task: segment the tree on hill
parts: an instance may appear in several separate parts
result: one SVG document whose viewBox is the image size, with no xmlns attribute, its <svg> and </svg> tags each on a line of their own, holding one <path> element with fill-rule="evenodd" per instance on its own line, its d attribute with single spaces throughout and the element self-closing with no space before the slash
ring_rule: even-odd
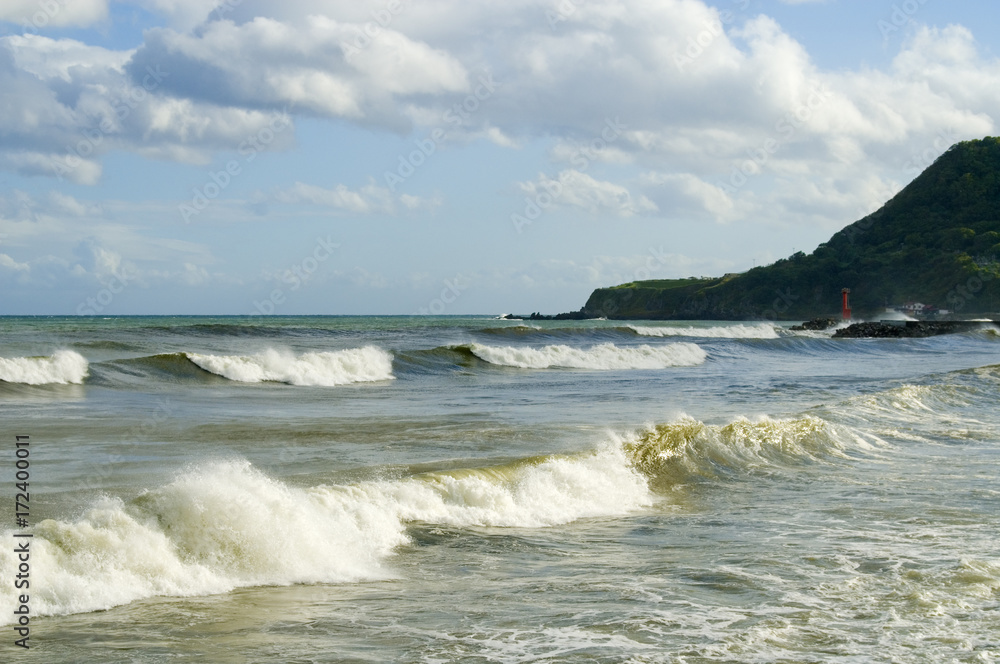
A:
<svg viewBox="0 0 1000 664">
<path fill-rule="evenodd" d="M 774 264 L 725 278 L 688 281 L 680 287 L 672 281 L 669 288 L 661 281 L 636 282 L 620 287 L 595 290 L 583 310 L 586 314 L 622 318 L 802 319 L 838 312 L 840 289 L 850 287 L 855 312 L 860 315 L 874 315 L 886 305 L 919 301 L 964 314 L 995 312 L 1000 306 L 1000 138 L 989 137 L 955 144 L 878 211 L 842 229 L 809 255 L 799 252 Z"/>
</svg>

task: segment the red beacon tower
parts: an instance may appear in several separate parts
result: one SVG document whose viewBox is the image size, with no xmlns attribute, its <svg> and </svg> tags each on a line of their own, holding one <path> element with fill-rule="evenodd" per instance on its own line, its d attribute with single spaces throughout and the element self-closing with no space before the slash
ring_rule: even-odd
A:
<svg viewBox="0 0 1000 664">
<path fill-rule="evenodd" d="M 849 288 L 842 288 L 842 319 L 846 321 L 851 319 L 852 314 L 849 302 L 849 296 L 850 292 L 851 292 Z"/>
</svg>

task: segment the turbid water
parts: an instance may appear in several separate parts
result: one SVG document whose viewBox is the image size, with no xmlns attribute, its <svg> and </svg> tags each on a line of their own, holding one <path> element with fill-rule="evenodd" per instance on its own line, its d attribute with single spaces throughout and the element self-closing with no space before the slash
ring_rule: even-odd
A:
<svg viewBox="0 0 1000 664">
<path fill-rule="evenodd" d="M 6 507 L 0 542 L 0 660 L 51 662 L 991 662 L 1000 659 L 1000 408 L 1000 336 L 986 329 L 926 339 L 831 339 L 831 332 L 795 332 L 769 323 L 573 321 L 519 322 L 476 317 L 109 318 L 0 318 L 0 474 Z M 15 647 L 18 600 L 16 535 L 30 533 L 30 651 Z M 15 435 L 30 435 L 30 514 L 26 528 L 15 524 Z"/>
</svg>

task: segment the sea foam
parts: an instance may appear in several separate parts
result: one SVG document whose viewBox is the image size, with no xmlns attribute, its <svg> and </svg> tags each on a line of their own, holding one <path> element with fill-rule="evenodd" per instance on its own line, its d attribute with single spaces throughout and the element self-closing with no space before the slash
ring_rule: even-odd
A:
<svg viewBox="0 0 1000 664">
<path fill-rule="evenodd" d="M 302 583 L 344 583 L 395 577 L 387 562 L 395 548 L 409 541 L 405 530 L 408 522 L 468 526 L 545 527 L 584 518 L 623 515 L 653 502 L 645 477 L 633 469 L 621 446 L 610 444 L 603 449 L 580 455 L 521 460 L 506 466 L 427 473 L 396 480 L 300 489 L 264 475 L 246 461 L 215 462 L 189 470 L 167 485 L 145 492 L 132 501 L 102 497 L 76 521 L 46 520 L 35 525 L 31 546 L 31 614 L 54 615 L 102 610 L 152 596 L 190 596 L 220 593 L 240 587 Z M 0 577 L 12 579 L 18 564 L 12 532 L 0 535 Z M 0 589 L 0 624 L 12 622 L 16 591 L 10 583 Z"/>
<path fill-rule="evenodd" d="M 28 357 L 0 358 L 0 381 L 32 385 L 55 384 L 81 384 L 88 373 L 88 361 L 81 355 L 71 350 L 60 350 L 47 357 Z"/>
<path fill-rule="evenodd" d="M 769 324 L 751 325 L 737 324 L 739 325 L 711 327 L 703 327 L 631 326 L 627 327 L 640 336 L 661 337 L 673 337 L 677 336 L 711 338 L 752 339 L 776 339 L 780 336 L 775 326 Z"/>
<path fill-rule="evenodd" d="M 391 354 L 374 346 L 326 352 L 308 352 L 297 356 L 292 353 L 269 349 L 257 354 L 247 356 L 186 353 L 187 358 L 202 369 L 234 381 L 252 383 L 268 381 L 282 382 L 302 386 L 334 386 L 360 382 L 369 382 L 393 379 Z"/>
<path fill-rule="evenodd" d="M 555 367 L 600 370 L 660 369 L 671 367 L 697 366 L 703 363 L 708 355 L 694 343 L 676 343 L 658 346 L 645 345 L 620 347 L 606 342 L 589 348 L 576 348 L 564 345 L 549 345 L 539 348 L 528 347 L 494 346 L 475 344 L 470 345 L 471 352 L 481 359 L 492 364 L 522 368 L 542 369 Z"/>
</svg>

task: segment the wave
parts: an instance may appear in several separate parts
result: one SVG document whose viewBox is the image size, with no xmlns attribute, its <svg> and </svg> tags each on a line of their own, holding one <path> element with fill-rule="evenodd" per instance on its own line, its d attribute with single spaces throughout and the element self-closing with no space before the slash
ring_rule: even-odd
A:
<svg viewBox="0 0 1000 664">
<path fill-rule="evenodd" d="M 477 333 L 491 336 L 520 337 L 536 336 L 541 337 L 560 337 L 613 338 L 641 336 L 658 337 L 724 338 L 733 339 L 775 339 L 781 337 L 780 328 L 770 324 L 742 324 L 708 327 L 686 326 L 645 326 L 635 325 L 613 326 L 544 327 L 524 324 L 480 329 Z"/>
<path fill-rule="evenodd" d="M 188 596 L 214 594 L 245 586 L 321 582 L 345 582 L 388 577 L 380 561 L 396 546 L 406 541 L 402 524 L 345 505 L 341 510 L 304 491 L 266 477 L 244 462 L 218 463 L 186 474 L 166 486 L 144 494 L 128 504 L 117 498 L 102 498 L 77 521 L 44 520 L 36 525 L 31 543 L 32 570 L 46 570 L 31 579 L 33 614 L 63 614 L 102 610 L 151 596 Z M 4 534 L 0 562 L 5 578 L 13 578 L 15 568 L 14 537 Z M 5 616 L 13 615 L 14 588 L 6 583 L 0 598 Z"/>
<path fill-rule="evenodd" d="M 391 354 L 373 345 L 359 348 L 325 352 L 309 352 L 296 356 L 291 353 L 270 349 L 254 355 L 244 356 L 226 356 L 185 353 L 186 357 L 200 368 L 234 381 L 252 383 L 271 381 L 303 386 L 334 386 L 360 382 L 370 382 L 393 379 Z"/>
<path fill-rule="evenodd" d="M 621 444 L 636 468 L 660 484 L 666 484 L 671 487 L 697 480 L 712 479 L 753 470 L 820 462 L 832 458 L 849 458 L 854 454 L 871 452 L 884 444 L 876 437 L 867 438 L 852 428 L 835 425 L 821 418 L 807 415 L 798 418 L 782 419 L 764 417 L 754 420 L 742 417 L 724 425 L 710 425 L 684 415 L 673 422 L 654 426 L 621 439 Z"/>
<path fill-rule="evenodd" d="M 730 326 L 708 327 L 696 327 L 638 326 L 630 325 L 625 328 L 641 336 L 660 337 L 673 337 L 677 336 L 690 337 L 740 339 L 776 339 L 780 337 L 779 331 L 775 326 L 768 324 L 750 325 L 739 324 Z"/>
<path fill-rule="evenodd" d="M 186 380 L 226 382 L 224 378 L 202 368 L 190 360 L 187 353 L 178 352 L 107 361 L 94 364 L 95 374 L 94 381 L 113 385 L 121 381 L 122 374 L 143 379 L 154 378 L 158 380 L 172 382 Z M 115 369 L 118 373 L 117 380 L 111 379 L 106 369 Z"/>
<path fill-rule="evenodd" d="M 304 583 L 343 583 L 392 577 L 385 561 L 397 547 L 410 541 L 405 528 L 410 521 L 459 526 L 546 527 L 585 518 L 622 515 L 653 503 L 645 478 L 632 468 L 620 447 L 610 447 L 580 456 L 527 459 L 506 466 L 421 474 L 397 480 L 301 489 L 267 477 L 244 461 L 216 462 L 186 473 L 166 486 L 146 492 L 130 502 L 103 497 L 76 521 L 45 520 L 35 525 L 31 548 L 32 568 L 45 571 L 32 579 L 32 612 L 38 616 L 102 610 L 152 596 L 193 596 L 226 592 L 239 587 Z M 0 575 L 12 579 L 16 571 L 15 539 L 9 531 L 0 537 Z M 12 584 L 0 588 L 0 623 L 11 622 L 16 595 Z"/>
<path fill-rule="evenodd" d="M 671 367 L 685 367 L 701 365 L 706 359 L 707 353 L 694 343 L 676 343 L 659 346 L 640 345 L 620 347 L 610 343 L 600 344 L 584 349 L 561 345 L 548 345 L 541 348 L 504 346 L 500 347 L 473 343 L 467 347 L 476 357 L 495 365 L 534 369 L 555 368 L 573 368 L 597 370 L 661 369 Z"/>
<path fill-rule="evenodd" d="M 45 520 L 35 525 L 31 546 L 32 568 L 45 571 L 32 579 L 32 611 L 37 615 L 57 615 L 102 610 L 153 596 L 193 596 L 221 593 L 242 587 L 304 583 L 348 583 L 394 577 L 389 558 L 411 540 L 407 529 L 411 523 L 467 528 L 547 528 L 585 519 L 627 516 L 677 494 L 676 490 L 695 482 L 823 462 L 873 449 L 873 444 L 849 427 L 836 426 L 817 417 L 737 419 L 727 425 L 709 425 L 686 416 L 622 436 L 611 435 L 605 443 L 587 452 L 520 459 L 498 466 L 426 472 L 399 478 L 300 488 L 267 476 L 245 461 L 219 461 L 188 468 L 166 485 L 145 491 L 130 501 L 104 496 L 75 520 Z M 18 541 L 9 530 L 0 537 L 0 577 L 13 578 L 18 561 L 14 552 Z M 17 593 L 11 584 L 0 586 L 0 624 L 11 622 Z"/>
<path fill-rule="evenodd" d="M 929 384 L 905 384 L 875 393 L 851 397 L 843 402 L 818 408 L 816 412 L 827 413 L 841 421 L 864 427 L 885 438 L 930 443 L 967 443 L 971 440 L 993 441 L 996 437 L 995 396 L 1000 386 L 1000 366 L 994 365 L 928 377 L 935 383 Z"/>
<path fill-rule="evenodd" d="M 252 323 L 190 323 L 192 324 L 164 325 L 155 325 L 145 328 L 157 334 L 165 333 L 186 336 L 223 336 L 246 337 L 272 337 L 283 336 L 294 332 L 297 328 L 263 325 Z"/>
<path fill-rule="evenodd" d="M 58 350 L 50 356 L 30 357 L 0 358 L 0 381 L 31 385 L 60 384 L 81 384 L 88 374 L 88 361 L 81 355 L 71 350 Z"/>
</svg>

